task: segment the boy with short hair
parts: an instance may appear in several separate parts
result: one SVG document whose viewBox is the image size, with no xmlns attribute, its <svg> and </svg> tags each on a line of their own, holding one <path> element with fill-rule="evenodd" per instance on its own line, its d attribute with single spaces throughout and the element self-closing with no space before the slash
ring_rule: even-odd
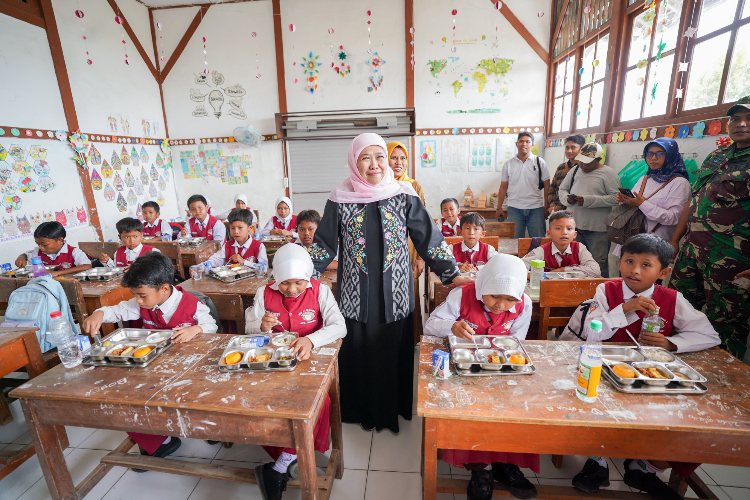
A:
<svg viewBox="0 0 750 500">
<path fill-rule="evenodd" d="M 145 328 L 175 330 L 171 338 L 176 342 L 187 342 L 200 333 L 216 333 L 217 326 L 207 306 L 194 296 L 178 286 L 173 286 L 174 268 L 170 259 L 159 252 L 151 252 L 136 259 L 123 276 L 121 285 L 128 288 L 136 297 L 117 305 L 98 309 L 82 322 L 85 333 L 92 335 L 99 331 L 102 323 L 142 320 Z M 180 446 L 180 438 L 128 432 L 128 434 L 139 444 L 142 455 L 165 457 L 175 452 Z M 136 472 L 147 472 L 140 469 L 132 469 Z"/>
<path fill-rule="evenodd" d="M 571 212 L 561 210 L 551 214 L 549 218 L 549 229 L 545 232 L 552 240 L 551 242 L 541 245 L 522 258 L 526 266 L 530 271 L 530 261 L 535 260 L 543 260 L 545 264 L 545 271 L 558 272 L 583 272 L 586 278 L 601 278 L 600 267 L 583 243 L 575 241 L 577 235 L 574 217 Z"/>
<path fill-rule="evenodd" d="M 252 237 L 256 231 L 253 222 L 253 213 L 247 209 L 235 209 L 230 213 L 228 218 L 231 240 L 222 242 L 222 247 L 207 260 L 214 268 L 228 264 L 237 264 L 252 267 L 257 263 L 262 262 L 268 265 L 268 259 L 265 245 Z"/>
<path fill-rule="evenodd" d="M 460 212 L 460 207 L 458 201 L 454 198 L 446 198 L 441 203 L 441 212 L 442 218 L 440 219 L 439 226 L 444 237 L 453 236 L 460 236 L 461 232 L 460 223 L 461 217 L 459 216 Z"/>
<path fill-rule="evenodd" d="M 63 225 L 56 221 L 49 221 L 41 224 L 34 230 L 34 238 L 37 246 L 21 255 L 16 259 L 15 264 L 18 268 L 22 268 L 30 263 L 33 257 L 41 257 L 42 262 L 45 266 L 54 265 L 55 267 L 50 273 L 53 277 L 61 275 L 77 273 L 92 267 L 90 260 L 83 251 L 66 243 L 66 231 Z"/>
<path fill-rule="evenodd" d="M 113 268 L 118 267 L 126 267 L 130 265 L 139 257 L 151 252 L 160 252 L 159 250 L 151 246 L 142 243 L 143 235 L 143 225 L 138 219 L 127 217 L 117 222 L 116 228 L 123 246 L 119 247 L 113 258 L 103 252 L 98 259 L 107 267 Z"/>
<path fill-rule="evenodd" d="M 161 238 L 166 235 L 172 236 L 173 231 L 172 228 L 166 220 L 160 219 L 160 207 L 158 203 L 154 201 L 148 201 L 142 204 L 142 215 L 144 220 L 143 229 L 143 238 Z"/>
<path fill-rule="evenodd" d="M 568 173 L 577 163 L 575 160 L 585 142 L 584 136 L 579 134 L 575 134 L 565 138 L 565 147 L 564 152 L 566 161 L 559 165 L 550 181 L 550 187 L 548 195 L 549 214 L 561 210 L 565 210 L 565 207 L 558 197 L 558 192 L 559 186 L 563 181 Z"/>
<path fill-rule="evenodd" d="M 476 271 L 478 266 L 486 263 L 498 253 L 496 249 L 490 245 L 480 241 L 480 238 L 485 235 L 485 219 L 480 215 L 474 212 L 468 212 L 460 221 L 461 236 L 464 240 L 453 244 L 453 254 L 459 267 L 460 272 L 467 272 Z"/>
<path fill-rule="evenodd" d="M 223 242 L 226 240 L 226 228 L 222 221 L 210 214 L 208 202 L 204 196 L 195 194 L 188 198 L 187 204 L 191 215 L 188 220 L 185 226 L 181 231 L 182 236 L 203 237 L 207 240 L 213 240 Z"/>
<path fill-rule="evenodd" d="M 587 337 L 590 320 L 596 319 L 602 322 L 601 341 L 618 342 L 632 342 L 627 334 L 626 329 L 643 345 L 659 347 L 676 352 L 689 352 L 707 349 L 720 344 L 719 336 L 704 314 L 696 309 L 678 292 L 657 284 L 657 280 L 664 279 L 671 271 L 669 265 L 674 249 L 667 241 L 653 234 L 638 234 L 628 239 L 622 247 L 619 268 L 622 279 L 611 280 L 598 285 L 594 299 L 596 307 L 591 308 L 586 318 L 587 325 L 583 330 L 583 337 Z M 672 466 L 682 477 L 689 477 L 699 464 L 628 459 L 625 463 L 624 482 L 630 487 L 647 492 L 659 498 L 676 500 L 682 498 L 655 474 Z M 590 493 L 598 492 L 600 486 L 609 484 L 606 457 L 590 457 L 581 472 L 574 477 L 572 486 Z M 665 323 L 661 332 L 641 332 L 641 320 L 651 311 L 656 311 Z M 574 315 L 559 340 L 579 340 L 572 332 L 580 331 L 580 317 Z"/>
<path fill-rule="evenodd" d="M 308 250 L 314 244 L 314 235 L 321 220 L 321 218 L 318 212 L 314 210 L 303 210 L 297 217 L 297 230 L 298 238 L 293 239 L 292 242 L 302 246 Z M 331 263 L 327 266 L 326 270 L 334 270 L 338 268 L 338 255 L 336 255 Z"/>
</svg>

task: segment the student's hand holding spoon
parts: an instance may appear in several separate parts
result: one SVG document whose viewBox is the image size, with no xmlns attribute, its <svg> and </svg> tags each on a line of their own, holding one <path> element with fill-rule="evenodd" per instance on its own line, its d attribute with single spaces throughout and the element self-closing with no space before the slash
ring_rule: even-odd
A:
<svg viewBox="0 0 750 500">
<path fill-rule="evenodd" d="M 475 332 L 473 328 L 468 325 L 463 319 L 454 323 L 451 328 L 451 332 L 457 337 L 466 339 L 470 341 L 474 342 L 474 336 Z"/>
</svg>

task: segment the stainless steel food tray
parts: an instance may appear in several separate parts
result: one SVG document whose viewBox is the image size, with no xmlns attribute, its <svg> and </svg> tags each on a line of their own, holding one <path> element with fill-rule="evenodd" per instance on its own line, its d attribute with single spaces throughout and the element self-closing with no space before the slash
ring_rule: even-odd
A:
<svg viewBox="0 0 750 500">
<path fill-rule="evenodd" d="M 219 267 L 210 269 L 208 275 L 223 282 L 228 283 L 244 279 L 255 277 L 256 275 L 254 270 L 243 265 L 236 269 L 232 269 L 229 265 Z"/>
<path fill-rule="evenodd" d="M 20 268 L 5 272 L 0 275 L 4 277 L 21 278 L 26 278 L 32 276 L 32 265 L 27 265 L 23 268 Z M 48 273 L 52 271 L 58 266 L 52 265 L 45 265 L 45 269 Z"/>
<path fill-rule="evenodd" d="M 642 347 L 643 352 L 659 352 L 670 357 L 670 361 L 656 361 L 643 355 L 633 346 L 602 346 L 603 365 L 602 370 L 603 375 L 618 391 L 626 393 L 655 394 L 701 394 L 707 392 L 707 387 L 702 384 L 708 380 L 691 366 L 672 353 L 664 349 L 653 347 Z M 657 368 L 661 373 L 670 378 L 664 379 L 646 377 L 635 369 L 639 367 L 650 367 Z M 622 377 L 612 370 L 618 363 L 636 371 L 637 377 L 633 378 Z M 679 374 L 683 375 L 687 378 L 681 378 Z"/>
<path fill-rule="evenodd" d="M 111 281 L 120 277 L 124 274 L 124 268 L 96 267 L 98 268 L 92 268 L 73 275 L 72 277 L 80 281 L 102 281 L 104 282 Z"/>
<path fill-rule="evenodd" d="M 497 364 L 483 364 L 478 362 L 475 355 L 476 347 L 473 342 L 450 335 L 449 340 L 451 355 L 451 361 L 455 370 L 458 375 L 470 377 L 483 376 L 505 376 L 528 375 L 535 373 L 536 369 L 530 357 L 520 341 L 511 336 L 498 336 L 474 335 L 477 346 L 487 355 L 491 352 L 495 352 L 503 358 L 503 363 Z M 523 365 L 516 365 L 509 362 L 509 357 L 515 353 L 522 354 L 529 363 Z M 461 358 L 467 353 L 471 353 L 469 358 Z"/>
<path fill-rule="evenodd" d="M 545 279 L 584 279 L 586 275 L 582 272 L 577 271 L 561 272 L 555 272 L 550 271 L 544 273 Z"/>
<path fill-rule="evenodd" d="M 121 328 L 104 338 L 101 345 L 96 345 L 91 347 L 82 361 L 82 365 L 97 366 L 108 366 L 132 368 L 145 368 L 171 346 L 171 336 L 174 332 L 170 330 L 163 330 L 128 328 Z M 123 356 L 107 354 L 112 350 L 125 345 L 138 347 L 147 346 L 153 346 L 152 351 L 145 356 L 137 358 L 130 355 Z M 104 343 L 111 343 L 106 347 Z"/>
<path fill-rule="evenodd" d="M 287 238 L 286 237 L 278 235 L 267 235 L 263 237 L 262 241 L 266 242 L 283 241 Z"/>
<path fill-rule="evenodd" d="M 244 339 L 249 339 L 252 337 L 258 337 L 263 335 L 245 335 L 233 337 L 225 349 L 221 357 L 217 363 L 220 371 L 230 373 L 252 372 L 263 371 L 274 371 L 287 372 L 295 370 L 299 363 L 293 354 L 288 366 L 282 366 L 276 359 L 280 353 L 286 353 L 291 351 L 287 348 L 274 346 L 271 342 L 264 346 L 259 348 L 244 348 L 240 346 Z M 272 359 L 266 362 L 254 363 L 249 363 L 246 361 L 248 354 L 254 354 L 259 353 L 268 352 L 272 353 Z M 242 355 L 242 361 L 234 365 L 228 365 L 224 364 L 225 357 L 232 352 L 240 352 Z M 283 360 L 282 365 L 288 362 Z"/>
<path fill-rule="evenodd" d="M 203 243 L 207 239 L 204 237 L 181 237 L 176 240 L 181 246 L 198 246 Z"/>
</svg>

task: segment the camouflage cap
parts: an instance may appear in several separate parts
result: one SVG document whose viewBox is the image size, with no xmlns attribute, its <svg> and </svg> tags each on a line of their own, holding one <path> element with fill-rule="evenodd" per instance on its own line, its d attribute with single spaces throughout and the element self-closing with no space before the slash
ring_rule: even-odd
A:
<svg viewBox="0 0 750 500">
<path fill-rule="evenodd" d="M 744 96 L 736 101 L 734 105 L 730 107 L 725 116 L 731 116 L 737 111 L 743 108 L 750 110 L 750 96 Z"/>
<path fill-rule="evenodd" d="M 576 156 L 575 160 L 588 164 L 597 159 L 602 158 L 604 153 L 602 148 L 599 144 L 594 142 L 591 142 L 586 144 L 581 148 L 580 153 Z"/>
</svg>

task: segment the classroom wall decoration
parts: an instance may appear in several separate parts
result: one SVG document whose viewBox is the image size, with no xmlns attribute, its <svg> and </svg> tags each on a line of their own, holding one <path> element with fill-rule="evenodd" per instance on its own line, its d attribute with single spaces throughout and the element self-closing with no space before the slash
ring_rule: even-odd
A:
<svg viewBox="0 0 750 500">
<path fill-rule="evenodd" d="M 216 145 L 216 149 L 205 149 L 200 145 L 198 150 L 180 151 L 180 158 L 184 179 L 203 178 L 206 184 L 211 177 L 216 178 L 231 185 L 248 183 L 248 171 L 252 166 L 252 157 L 248 154 L 242 154 L 239 144 Z M 160 178 L 159 182 L 160 186 L 164 179 Z"/>
<path fill-rule="evenodd" d="M 372 74 L 369 78 L 371 87 L 368 87 L 368 91 L 377 90 L 382 85 L 384 78 L 383 71 L 383 67 L 386 63 L 386 61 L 380 57 L 377 51 L 375 51 L 372 56 L 366 63 L 372 68 Z"/>
<path fill-rule="evenodd" d="M 470 139 L 469 158 L 469 172 L 489 172 L 493 171 L 495 154 L 493 137 L 478 137 Z"/>
<path fill-rule="evenodd" d="M 194 74 L 195 78 L 194 83 L 199 87 L 190 89 L 189 100 L 198 103 L 191 116 L 198 118 L 213 116 L 217 119 L 228 116 L 242 120 L 248 118 L 242 106 L 244 97 L 247 92 L 240 83 L 225 87 L 225 79 L 224 75 L 215 70 L 211 72 L 212 78 L 208 79 L 208 74 Z M 229 107 L 224 111 L 225 105 Z M 206 89 L 200 87 L 205 85 Z M 207 104 L 210 109 L 206 109 Z"/>
<path fill-rule="evenodd" d="M 433 168 L 437 166 L 436 144 L 436 140 L 431 140 L 427 141 L 421 141 L 421 154 L 422 168 Z"/>
<path fill-rule="evenodd" d="M 461 137 L 442 138 L 441 159 L 442 171 L 449 172 L 461 172 L 466 171 L 468 160 L 468 139 Z"/>
<path fill-rule="evenodd" d="M 122 193 L 118 193 L 117 198 L 116 205 L 119 211 L 123 212 L 127 210 L 127 203 L 125 199 L 122 195 Z"/>
</svg>

